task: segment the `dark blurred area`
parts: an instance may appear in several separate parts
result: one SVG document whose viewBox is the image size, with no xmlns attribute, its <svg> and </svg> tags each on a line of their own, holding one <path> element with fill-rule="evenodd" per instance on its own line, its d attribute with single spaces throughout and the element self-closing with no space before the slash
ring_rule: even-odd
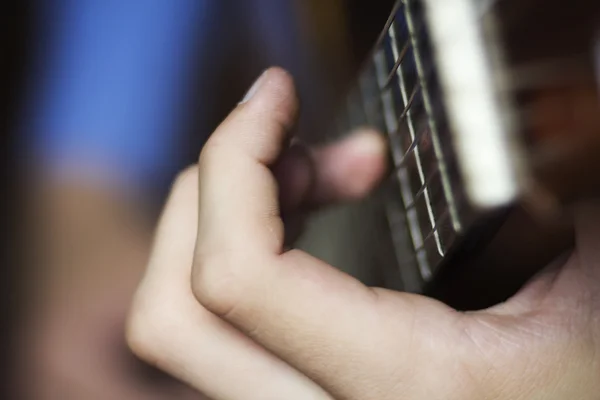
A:
<svg viewBox="0 0 600 400">
<path fill-rule="evenodd" d="M 196 394 L 137 362 L 128 352 L 123 341 L 123 323 L 128 303 L 145 263 L 157 215 L 176 172 L 195 161 L 208 135 L 241 98 L 254 79 L 268 66 L 279 65 L 289 70 L 298 82 L 303 108 L 298 134 L 310 142 L 322 141 L 345 91 L 380 32 L 394 1 L 244 0 L 224 2 L 211 1 L 137 2 L 59 0 L 52 2 L 31 1 L 3 2 L 0 68 L 3 153 L 2 181 L 5 195 L 1 199 L 5 234 L 2 256 L 2 358 L 6 363 L 1 399 L 131 399 L 198 398 Z"/>
<path fill-rule="evenodd" d="M 14 324 L 20 312 L 18 292 L 16 288 L 19 284 L 19 268 L 22 264 L 18 251 L 21 234 L 18 205 L 20 184 L 16 166 L 18 159 L 16 148 L 17 138 L 14 129 L 17 119 L 19 102 L 21 98 L 25 70 L 28 59 L 27 44 L 29 43 L 28 8 L 26 2 L 3 2 L 0 8 L 0 123 L 2 142 L 0 160 L 0 180 L 3 186 L 0 207 L 2 211 L 2 244 L 0 252 L 0 322 L 0 340 L 2 344 L 0 351 L 2 377 L 0 383 L 0 398 L 10 398 L 11 393 L 9 385 L 13 377 L 14 361 Z"/>
</svg>

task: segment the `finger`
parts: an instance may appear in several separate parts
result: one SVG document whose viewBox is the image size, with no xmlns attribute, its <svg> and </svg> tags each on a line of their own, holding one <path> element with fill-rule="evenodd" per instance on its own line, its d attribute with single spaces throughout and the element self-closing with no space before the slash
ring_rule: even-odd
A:
<svg viewBox="0 0 600 400">
<path fill-rule="evenodd" d="M 283 212 L 297 210 L 301 205 L 315 207 L 359 199 L 369 194 L 373 189 L 383 178 L 387 168 L 386 161 L 386 142 L 378 132 L 362 129 L 351 134 L 342 140 L 320 148 L 310 149 L 300 142 L 296 142 L 285 152 L 273 171 L 279 185 L 280 204 Z"/>
<path fill-rule="evenodd" d="M 134 351 L 144 359 L 186 382 L 215 400 L 268 399 L 329 399 L 328 395 L 307 378 L 264 350 L 238 331 L 199 305 L 194 298 L 189 284 L 196 233 L 197 201 L 198 197 L 197 172 L 195 168 L 187 171 L 176 183 L 160 222 L 155 244 L 147 272 L 136 295 L 128 326 L 128 340 Z"/>
<path fill-rule="evenodd" d="M 302 232 L 308 212 L 315 208 L 363 198 L 380 182 L 386 172 L 385 142 L 377 132 L 366 130 L 360 130 L 339 141 L 321 148 L 311 149 L 299 141 L 295 142 L 282 156 L 273 170 L 279 189 L 279 201 L 282 218 L 285 224 L 285 245 L 293 244 Z"/>
<path fill-rule="evenodd" d="M 313 151 L 313 156 L 316 165 L 315 172 L 315 182 L 309 201 L 315 205 L 329 204 L 342 201 L 356 200 L 368 195 L 383 178 L 387 168 L 386 157 L 386 142 L 381 134 L 375 131 L 363 129 L 355 132 L 341 141 Z"/>
<path fill-rule="evenodd" d="M 315 183 L 315 170 L 317 166 L 309 148 L 300 141 L 295 141 L 283 154 L 281 158 L 273 168 L 273 174 L 277 182 L 279 190 L 279 203 L 282 215 L 288 215 L 297 211 L 306 200 L 312 191 Z"/>
<path fill-rule="evenodd" d="M 296 118 L 298 103 L 292 79 L 285 71 L 275 68 L 266 71 L 259 79 L 251 91 L 251 96 L 234 110 L 209 139 L 204 147 L 199 160 L 200 180 L 201 184 L 199 201 L 200 209 L 197 253 L 203 253 L 207 256 L 222 251 L 233 253 L 251 249 L 254 254 L 263 253 L 273 254 L 280 253 L 283 245 L 283 225 L 279 215 L 277 184 L 270 169 L 280 156 Z"/>
</svg>

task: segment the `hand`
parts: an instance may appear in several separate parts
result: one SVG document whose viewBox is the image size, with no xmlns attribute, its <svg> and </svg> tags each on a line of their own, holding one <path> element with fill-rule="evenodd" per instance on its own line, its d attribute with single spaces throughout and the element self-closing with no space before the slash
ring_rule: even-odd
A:
<svg viewBox="0 0 600 400">
<path fill-rule="evenodd" d="M 591 203 L 577 209 L 577 246 L 567 261 L 559 261 L 534 279 L 514 299 L 490 309 L 474 313 L 461 313 L 425 297 L 367 287 L 336 269 L 298 250 L 286 250 L 284 225 L 280 213 L 292 219 L 295 211 L 366 194 L 384 174 L 384 148 L 374 135 L 363 133 L 311 154 L 286 147 L 298 107 L 292 80 L 285 72 L 272 68 L 260 78 L 249 99 L 237 107 L 206 144 L 197 165 L 179 176 L 163 214 L 147 273 L 137 292 L 128 324 L 128 343 L 140 357 L 187 382 L 215 400 L 280 399 L 420 400 L 597 399 L 600 392 L 600 269 L 597 246 L 600 223 L 600 207 Z M 279 195 L 277 178 L 284 169 L 287 177 Z"/>
</svg>

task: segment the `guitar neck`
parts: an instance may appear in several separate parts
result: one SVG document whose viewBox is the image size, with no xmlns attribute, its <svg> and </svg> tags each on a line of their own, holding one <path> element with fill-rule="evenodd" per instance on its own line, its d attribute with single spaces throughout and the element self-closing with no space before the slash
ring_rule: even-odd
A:
<svg viewBox="0 0 600 400">
<path fill-rule="evenodd" d="M 464 0 L 398 0 L 379 38 L 349 94 L 336 122 L 338 134 L 362 125 L 374 126 L 389 139 L 393 170 L 388 181 L 387 213 L 391 231 L 396 242 L 409 241 L 412 252 L 398 251 L 397 257 L 400 265 L 413 264 L 416 268 L 404 268 L 403 282 L 409 291 L 416 291 L 433 279 L 450 256 L 469 246 L 474 247 L 472 238 L 482 237 L 481 232 L 494 225 L 495 216 L 518 201 L 532 195 L 532 189 L 544 185 L 548 188 L 558 187 L 558 182 L 549 171 L 580 166 L 573 154 L 584 154 L 571 151 L 568 165 L 559 158 L 553 158 L 546 170 L 534 171 L 529 162 L 536 155 L 525 143 L 526 124 L 517 111 L 528 107 L 519 102 L 522 94 L 512 91 L 516 80 L 510 62 L 530 62 L 516 37 L 531 48 L 550 49 L 545 53 L 558 57 L 562 54 L 552 49 L 567 51 L 575 45 L 551 46 L 536 35 L 518 30 L 516 14 L 523 15 L 525 2 L 503 2 Z M 557 26 L 556 16 L 565 8 L 575 16 L 584 4 L 591 15 L 599 15 L 599 3 L 578 0 L 569 8 L 559 1 L 546 2 L 544 17 L 535 22 L 542 28 Z M 566 26 L 563 30 L 577 33 L 577 48 L 585 49 L 595 28 L 591 26 L 582 29 Z M 595 91 L 585 90 L 587 106 L 581 108 L 595 110 L 590 121 L 598 120 L 589 132 L 600 129 Z M 587 135 L 578 148 L 600 149 L 599 135 Z M 549 87 L 533 91 L 534 106 Z M 570 92 L 581 93 L 579 85 L 561 97 L 571 102 Z M 593 78 L 581 81 L 589 88 L 596 76 L 587 74 Z M 504 22 L 502 34 L 497 28 L 498 22 Z M 535 83 L 530 72 L 528 80 Z M 585 20 L 596 20 L 586 15 Z M 502 54 L 507 49 L 511 55 Z"/>
<path fill-rule="evenodd" d="M 361 125 L 374 126 L 386 135 L 390 144 L 393 171 L 389 179 L 390 191 L 387 201 L 387 208 L 392 234 L 397 236 L 396 241 L 404 240 L 408 233 L 413 253 L 410 257 L 417 266 L 419 276 L 405 276 L 404 281 L 416 288 L 431 279 L 459 236 L 474 220 L 475 214 L 472 202 L 468 201 L 455 147 L 443 96 L 443 82 L 436 67 L 439 56 L 434 50 L 432 36 L 425 17 L 425 2 L 413 1 L 398 1 L 375 47 L 350 93 L 337 121 L 336 131 L 343 132 Z M 406 263 L 407 254 L 398 254 L 399 260 Z M 486 169 L 489 177 L 490 166 Z M 470 164 L 469 168 L 479 168 Z"/>
</svg>

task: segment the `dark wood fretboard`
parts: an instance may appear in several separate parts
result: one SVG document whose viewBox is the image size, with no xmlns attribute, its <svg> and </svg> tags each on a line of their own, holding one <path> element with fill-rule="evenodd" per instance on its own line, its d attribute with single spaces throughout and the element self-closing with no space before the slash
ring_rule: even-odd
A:
<svg viewBox="0 0 600 400">
<path fill-rule="evenodd" d="M 411 241 L 412 254 L 400 253 L 397 257 L 407 290 L 416 290 L 432 278 L 463 228 L 465 212 L 460 205 L 462 193 L 453 155 L 450 149 L 444 110 L 439 94 L 439 87 L 429 42 L 422 15 L 421 4 L 416 1 L 398 1 L 373 52 L 367 61 L 338 118 L 336 128 L 339 133 L 364 125 L 374 126 L 386 135 L 389 140 L 394 169 L 389 181 L 389 194 L 386 202 L 390 230 L 396 241 L 406 240 L 406 231 Z M 401 267 L 405 264 L 417 265 L 417 271 Z"/>
</svg>

